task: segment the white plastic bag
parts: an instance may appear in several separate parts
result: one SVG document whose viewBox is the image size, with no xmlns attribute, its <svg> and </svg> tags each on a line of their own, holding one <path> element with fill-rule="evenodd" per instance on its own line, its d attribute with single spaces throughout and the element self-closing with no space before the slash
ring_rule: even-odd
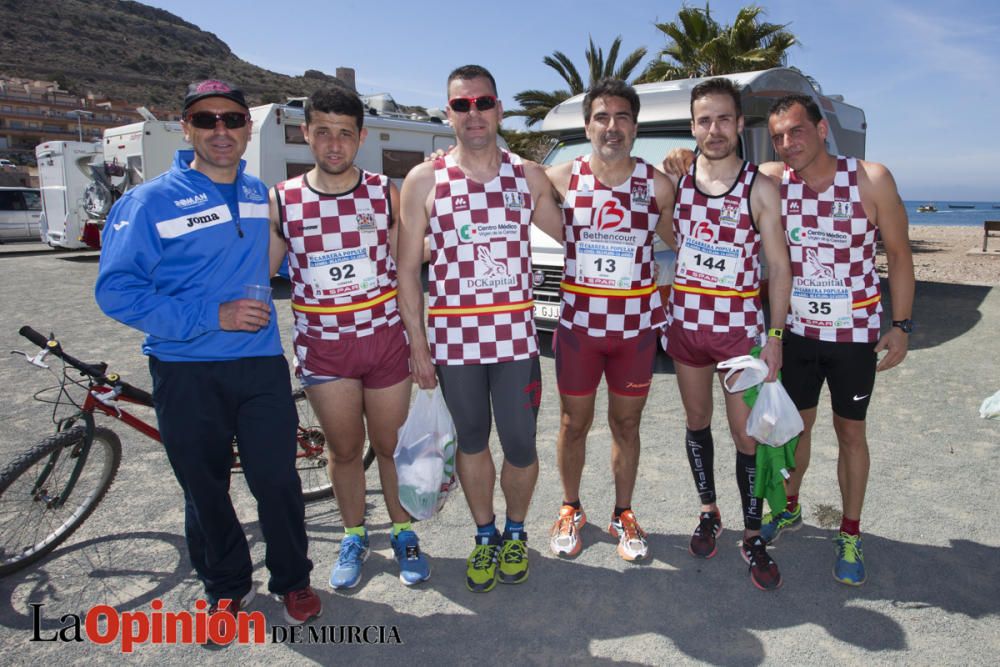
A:
<svg viewBox="0 0 1000 667">
<path fill-rule="evenodd" d="M 455 456 L 456 446 L 454 426 L 439 387 L 433 390 L 419 390 L 406 420 L 399 430 L 397 445 L 394 457 L 398 480 L 400 503 L 414 519 L 423 520 L 429 519 L 443 506 L 448 494 L 455 484 Z"/>
<path fill-rule="evenodd" d="M 998 392 L 984 400 L 980 408 L 980 417 L 986 419 L 1000 419 L 1000 390 Z"/>
<path fill-rule="evenodd" d="M 723 380 L 724 387 L 731 393 L 741 392 L 748 388 L 762 383 L 768 374 L 768 368 L 765 362 L 750 355 L 741 355 L 721 362 L 716 366 L 720 370 L 729 369 Z M 736 373 L 741 373 L 736 379 L 731 380 Z"/>
<path fill-rule="evenodd" d="M 751 410 L 747 423 L 747 433 L 761 443 L 773 446 L 781 446 L 802 432 L 804 428 L 804 424 L 796 407 L 781 383 L 776 381 L 762 383 L 756 402 Z"/>
</svg>

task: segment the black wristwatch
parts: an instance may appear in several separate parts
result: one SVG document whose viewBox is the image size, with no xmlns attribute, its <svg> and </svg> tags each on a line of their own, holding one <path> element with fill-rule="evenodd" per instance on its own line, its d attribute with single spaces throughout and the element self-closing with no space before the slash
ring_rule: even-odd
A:
<svg viewBox="0 0 1000 667">
<path fill-rule="evenodd" d="M 914 330 L 914 322 L 910 319 L 904 319 L 902 320 L 893 320 L 891 323 L 893 327 L 897 327 L 901 329 L 904 333 L 909 334 Z"/>
</svg>

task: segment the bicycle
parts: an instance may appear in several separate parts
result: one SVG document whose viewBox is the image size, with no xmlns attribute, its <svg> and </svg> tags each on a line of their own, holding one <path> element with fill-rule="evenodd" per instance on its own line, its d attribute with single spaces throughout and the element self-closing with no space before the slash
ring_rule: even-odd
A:
<svg viewBox="0 0 1000 667">
<path fill-rule="evenodd" d="M 85 363 L 65 352 L 57 340 L 46 337 L 25 325 L 18 332 L 41 349 L 35 356 L 19 351 L 31 365 L 48 369 L 59 378 L 59 384 L 36 392 L 32 398 L 52 405 L 56 432 L 17 457 L 0 472 L 0 577 L 21 569 L 43 558 L 81 526 L 105 496 L 119 469 L 122 457 L 121 440 L 113 430 L 95 423 L 95 412 L 114 418 L 156 441 L 161 442 L 158 429 L 120 406 L 125 403 L 153 408 L 152 394 L 125 382 L 117 373 L 107 373 L 107 363 Z M 298 414 L 296 467 L 302 480 L 304 499 L 308 501 L 333 496 L 333 490 L 327 471 L 326 438 L 317 423 L 302 389 L 292 392 Z M 62 360 L 61 374 L 51 369 L 44 361 L 49 354 Z M 75 387 L 87 390 L 81 406 L 67 391 Z M 363 461 L 366 471 L 376 457 L 373 448 L 368 444 Z M 233 446 L 233 471 L 242 472 L 235 440 Z M 70 417 L 59 417 L 60 407 L 75 407 Z M 57 390 L 56 399 L 44 397 L 45 393 Z M 84 379 L 70 377 L 75 369 Z"/>
</svg>

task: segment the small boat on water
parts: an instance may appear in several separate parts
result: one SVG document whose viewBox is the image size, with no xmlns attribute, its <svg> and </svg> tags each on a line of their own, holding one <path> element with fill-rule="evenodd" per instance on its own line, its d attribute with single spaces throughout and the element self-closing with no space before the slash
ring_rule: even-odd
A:
<svg viewBox="0 0 1000 667">
<path fill-rule="evenodd" d="M 917 212 L 925 213 L 930 212 L 937 212 L 938 210 L 936 206 L 932 203 L 928 203 L 917 207 Z"/>
<path fill-rule="evenodd" d="M 947 206 L 951 209 L 974 209 L 976 205 L 964 204 L 950 204 Z"/>
</svg>

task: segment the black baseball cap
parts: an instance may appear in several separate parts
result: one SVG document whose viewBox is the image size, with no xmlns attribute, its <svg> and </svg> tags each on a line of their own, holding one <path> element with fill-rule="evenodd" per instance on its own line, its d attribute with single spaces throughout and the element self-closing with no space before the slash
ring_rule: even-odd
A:
<svg viewBox="0 0 1000 667">
<path fill-rule="evenodd" d="M 190 84 L 184 100 L 183 109 L 184 113 L 194 104 L 200 100 L 212 97 L 222 97 L 233 101 L 249 110 L 243 91 L 234 87 L 225 81 L 211 79 Z"/>
</svg>

